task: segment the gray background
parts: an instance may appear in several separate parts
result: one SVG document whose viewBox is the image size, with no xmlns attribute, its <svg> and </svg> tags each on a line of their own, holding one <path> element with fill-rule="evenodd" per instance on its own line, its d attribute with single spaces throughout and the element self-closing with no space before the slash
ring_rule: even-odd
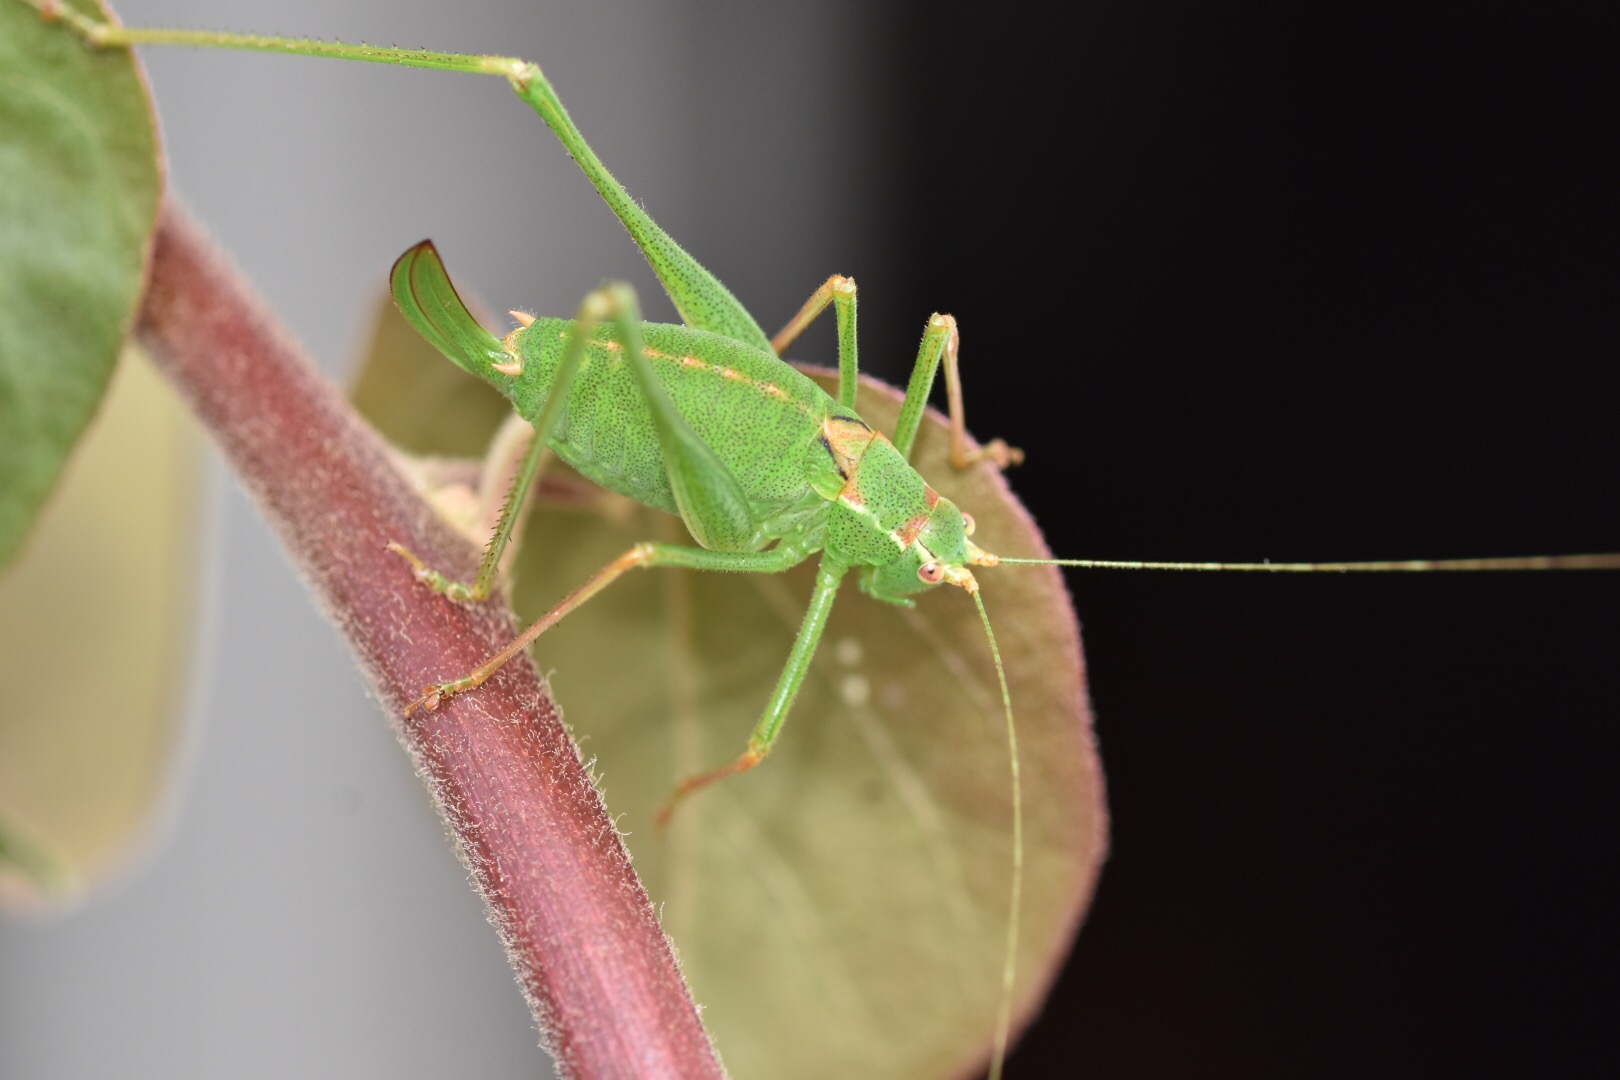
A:
<svg viewBox="0 0 1620 1080">
<path fill-rule="evenodd" d="M 118 1076 L 537 1076 L 549 1066 L 503 956 L 422 788 L 332 629 L 316 611 L 261 518 L 224 470 L 216 467 L 205 653 L 213 656 L 191 709 L 198 727 L 173 830 L 120 882 L 65 918 L 0 925 L 0 1077 Z M 670 315 L 628 239 L 541 123 L 498 80 L 305 59 L 155 48 L 143 51 L 159 106 L 173 185 L 332 375 L 343 377 L 393 256 L 424 236 L 435 239 L 460 280 L 495 306 L 564 314 L 603 277 L 630 277 L 654 319 Z M 857 106 L 878 74 L 860 35 L 839 32 L 860 5 L 488 1 L 430 6 L 359 0 L 265 4 L 129 0 L 120 11 L 130 25 L 231 29 L 520 56 L 541 63 L 602 157 L 676 237 L 704 237 L 696 251 L 774 329 L 829 272 L 862 269 L 837 262 L 839 243 L 879 212 L 882 156 L 849 153 L 867 123 Z M 857 185 L 835 165 L 863 159 L 870 176 Z"/>
</svg>

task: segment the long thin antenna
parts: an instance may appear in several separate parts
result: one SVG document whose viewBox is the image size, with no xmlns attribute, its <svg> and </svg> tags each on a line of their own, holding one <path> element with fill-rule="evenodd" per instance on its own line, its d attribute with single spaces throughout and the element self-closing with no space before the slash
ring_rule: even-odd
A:
<svg viewBox="0 0 1620 1080">
<path fill-rule="evenodd" d="M 1005 1062 L 1010 1036 L 1011 1013 L 1015 986 L 1024 863 L 1023 823 L 1020 760 L 1009 690 L 999 649 L 979 591 L 971 592 L 984 628 L 997 673 L 1005 717 L 1009 757 L 1013 813 L 1013 864 L 1002 982 L 1002 990 L 988 1080 L 1000 1080 Z"/>
<path fill-rule="evenodd" d="M 1001 557 L 984 552 L 984 561 L 977 565 L 1051 565 L 1098 569 L 1301 573 L 1306 572 L 1448 572 L 1473 571 L 1620 570 L 1620 553 L 1461 559 L 1306 563 L 1284 562 L 1233 563 L 1213 562 L 1165 562 L 1079 559 L 1046 559 Z"/>
</svg>

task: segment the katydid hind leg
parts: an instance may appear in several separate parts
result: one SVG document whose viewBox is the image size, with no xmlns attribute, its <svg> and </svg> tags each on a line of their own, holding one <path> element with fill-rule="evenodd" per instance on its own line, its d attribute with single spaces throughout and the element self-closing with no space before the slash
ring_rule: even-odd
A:
<svg viewBox="0 0 1620 1080">
<path fill-rule="evenodd" d="M 716 276 L 709 271 L 653 221 L 595 155 L 538 66 L 514 57 L 447 53 L 250 34 L 141 28 L 101 22 L 62 6 L 54 14 L 94 47 L 123 47 L 160 44 L 266 52 L 369 62 L 412 68 L 500 76 L 542 118 L 630 234 L 684 320 L 690 326 L 720 334 L 761 349 L 770 349 L 770 341 L 753 317 Z M 27 0 L 40 8 L 48 0 Z"/>
<path fill-rule="evenodd" d="M 506 73 L 516 92 L 549 126 L 632 237 L 687 326 L 720 334 L 757 348 L 770 349 L 770 341 L 751 314 L 715 276 L 685 250 L 647 214 L 595 155 L 537 65 L 523 64 Z"/>
<path fill-rule="evenodd" d="M 687 423 L 662 385 L 657 380 L 644 351 L 639 313 L 633 290 L 625 284 L 604 286 L 604 318 L 612 320 L 628 365 L 646 401 L 657 434 L 674 500 L 685 526 L 703 547 L 721 551 L 742 552 L 754 546 L 755 526 L 752 509 L 740 482 L 714 451 Z"/>
</svg>

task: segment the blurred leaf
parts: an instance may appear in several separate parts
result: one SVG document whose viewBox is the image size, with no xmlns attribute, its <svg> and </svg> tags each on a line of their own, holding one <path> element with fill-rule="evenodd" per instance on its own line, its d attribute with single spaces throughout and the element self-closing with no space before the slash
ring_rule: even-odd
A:
<svg viewBox="0 0 1620 1080">
<path fill-rule="evenodd" d="M 152 827 L 171 783 L 193 649 L 197 565 L 195 537 L 200 473 L 191 423 L 183 406 L 143 356 L 120 365 L 104 408 L 68 467 L 62 487 L 41 518 L 34 538 L 0 586 L 0 654 L 6 658 L 7 700 L 0 717 L 0 820 L 10 824 L 12 838 L 50 852 L 74 883 L 84 883 L 106 875 Z M 46 899 L 71 899 L 59 890 Z"/>
<path fill-rule="evenodd" d="M 621 579 L 539 643 L 535 652 L 597 773 L 729 1069 L 738 1076 L 935 1076 L 961 1073 L 988 1054 L 999 997 L 1011 857 L 1007 748 L 993 667 L 973 605 L 957 590 L 938 590 L 912 611 L 871 601 L 850 583 L 837 602 L 819 653 L 774 754 L 762 767 L 694 797 L 662 835 L 651 817 L 679 777 L 728 760 L 741 750 L 780 672 L 812 588 L 811 566 L 785 576 L 695 574 L 661 569 Z M 1020 969 L 1019 1009 L 1035 1008 L 1089 901 L 1106 843 L 1101 772 L 1090 731 L 1075 617 L 1060 578 L 1050 567 L 981 570 L 986 600 L 1008 666 L 1024 766 L 1027 870 Z M 647 538 L 689 543 L 677 519 L 608 495 L 592 509 L 540 507 L 516 565 L 515 603 L 531 619 L 631 544 Z M 1004 554 L 1040 554 L 1045 545 L 992 469 L 958 473 L 945 462 L 947 435 L 933 415 L 918 440 L 918 467 L 939 489 L 975 513 L 978 543 Z M 456 370 L 424 344 L 396 341 L 390 363 L 397 378 L 417 364 Z M 891 431 L 899 405 L 893 390 L 864 386 L 861 415 Z M 448 404 L 429 413 L 437 427 L 490 423 L 482 411 Z"/>
<path fill-rule="evenodd" d="M 0 903 L 20 904 L 38 900 L 39 896 L 56 896 L 71 891 L 73 878 L 60 855 L 48 849 L 19 825 L 0 816 Z"/>
<path fill-rule="evenodd" d="M 0 567 L 16 553 L 80 433 L 95 412 L 139 301 L 161 186 L 162 171 L 146 87 L 131 55 L 124 51 L 93 52 L 63 26 L 44 23 L 38 12 L 14 0 L 0 3 L 0 433 Z M 86 14 L 102 12 L 89 0 L 68 0 Z"/>
</svg>

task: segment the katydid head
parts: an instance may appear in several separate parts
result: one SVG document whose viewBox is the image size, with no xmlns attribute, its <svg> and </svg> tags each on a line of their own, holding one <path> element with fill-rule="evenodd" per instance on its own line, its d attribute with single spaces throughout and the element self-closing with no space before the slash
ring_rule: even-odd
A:
<svg viewBox="0 0 1620 1080">
<path fill-rule="evenodd" d="M 975 594 L 979 586 L 968 568 L 976 548 L 967 538 L 972 531 L 973 519 L 949 499 L 940 497 L 926 516 L 920 520 L 910 538 L 899 558 L 886 565 L 873 568 L 864 584 L 866 591 L 879 599 L 901 602 L 941 584 L 953 584 Z"/>
</svg>

